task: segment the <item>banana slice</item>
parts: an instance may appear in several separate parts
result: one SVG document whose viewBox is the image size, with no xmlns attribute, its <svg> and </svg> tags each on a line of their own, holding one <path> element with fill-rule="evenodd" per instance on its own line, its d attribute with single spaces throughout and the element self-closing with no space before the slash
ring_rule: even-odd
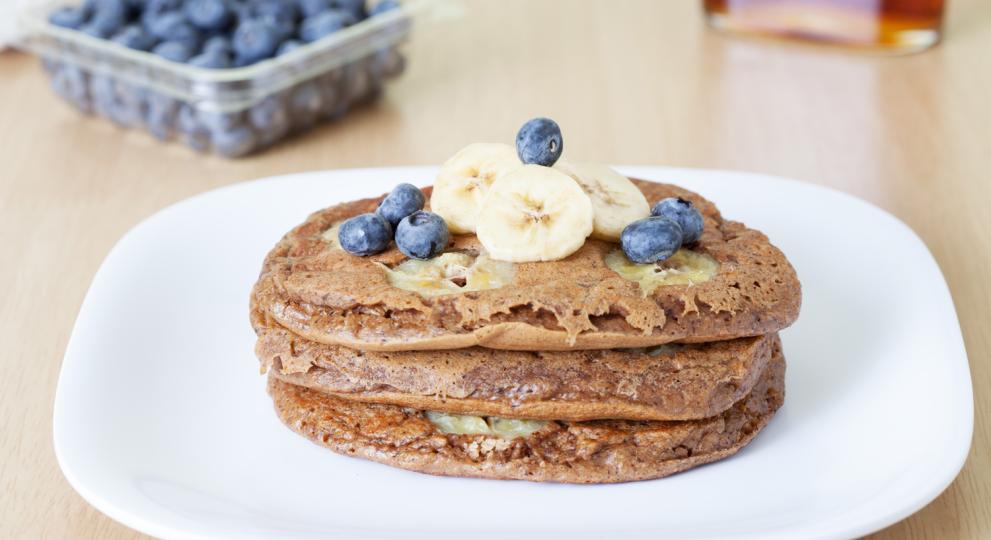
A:
<svg viewBox="0 0 991 540">
<path fill-rule="evenodd" d="M 497 179 L 522 166 L 515 149 L 509 145 L 493 143 L 473 143 L 462 149 L 442 165 L 435 183 L 430 203 L 431 210 L 441 216 L 446 222 L 450 231 L 455 234 L 474 233 L 480 209 L 490 187 Z"/>
<path fill-rule="evenodd" d="M 475 256 L 459 252 L 447 252 L 428 260 L 409 259 L 401 263 L 394 268 L 378 263 L 385 272 L 390 283 L 398 288 L 417 292 L 426 297 L 499 288 L 512 282 L 515 272 L 513 265 L 503 261 L 495 261 L 485 254 Z"/>
<path fill-rule="evenodd" d="M 501 178 L 492 185 L 478 217 L 477 236 L 493 259 L 516 262 L 548 261 L 562 259 L 579 249 L 593 229 L 593 209 L 588 195 L 568 176 L 554 169 L 537 165 L 525 165 Z"/>
<path fill-rule="evenodd" d="M 617 248 L 605 257 L 605 262 L 608 267 L 624 278 L 638 283 L 645 297 L 650 294 L 659 287 L 671 285 L 693 285 L 708 281 L 718 272 L 719 263 L 709 255 L 683 248 L 678 250 L 669 258 L 659 263 L 643 264 L 634 263 L 628 259 L 621 249 Z"/>
<path fill-rule="evenodd" d="M 634 221 L 647 217 L 650 212 L 649 204 L 640 190 L 627 178 L 605 165 L 594 163 L 572 163 L 561 160 L 554 166 L 574 179 L 591 199 L 594 213 L 592 237 L 617 243 L 624 228 Z"/>
</svg>

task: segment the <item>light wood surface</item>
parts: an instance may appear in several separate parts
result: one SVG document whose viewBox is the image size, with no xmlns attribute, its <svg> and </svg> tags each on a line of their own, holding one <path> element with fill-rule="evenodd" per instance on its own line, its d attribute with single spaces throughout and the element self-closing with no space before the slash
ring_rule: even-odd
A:
<svg viewBox="0 0 991 540">
<path fill-rule="evenodd" d="M 565 129 L 569 153 L 604 162 L 739 169 L 783 175 L 838 188 L 888 209 L 921 235 L 941 265 L 953 294 L 970 357 L 975 391 L 975 440 L 964 472 L 940 498 L 915 515 L 879 534 L 884 538 L 991 538 L 991 428 L 988 424 L 991 393 L 991 292 L 988 278 L 991 261 L 991 53 L 991 4 L 982 0 L 954 0 L 950 5 L 945 44 L 929 52 L 909 57 L 866 56 L 817 47 L 730 38 L 705 29 L 696 2 L 687 0 L 606 2 L 516 0 L 466 3 L 464 19 L 422 27 L 409 47 L 410 69 L 379 103 L 258 156 L 238 161 L 201 157 L 177 145 L 161 145 L 142 134 L 119 131 L 100 120 L 81 118 L 54 98 L 37 60 L 15 53 L 0 54 L 0 243 L 6 256 L 0 271 L 0 341 L 4 349 L 0 395 L 1 538 L 130 538 L 138 535 L 92 509 L 69 487 L 56 466 L 51 439 L 52 402 L 61 358 L 80 304 L 99 263 L 124 232 L 160 208 L 200 192 L 249 178 L 315 169 L 408 164 L 437 164 L 468 141 L 510 141 L 523 120 L 539 114 L 557 119 Z"/>
</svg>

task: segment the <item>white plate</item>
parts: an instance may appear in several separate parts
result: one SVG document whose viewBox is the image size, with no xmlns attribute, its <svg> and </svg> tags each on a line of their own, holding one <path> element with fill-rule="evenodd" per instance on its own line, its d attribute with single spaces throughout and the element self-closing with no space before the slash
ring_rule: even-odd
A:
<svg viewBox="0 0 991 540">
<path fill-rule="evenodd" d="M 621 532 L 625 537 L 738 538 L 851 537 L 879 529 L 911 514 L 937 496 L 960 471 L 970 444 L 973 423 L 972 394 L 967 359 L 951 298 L 939 269 L 920 239 L 900 221 L 871 205 L 838 192 L 798 182 L 744 173 L 631 167 L 627 174 L 679 183 L 714 200 L 726 215 L 764 231 L 792 260 L 805 289 L 800 321 L 782 334 L 789 366 L 786 404 L 756 441 L 733 458 L 662 480 L 607 486 L 572 486 L 430 477 L 334 454 L 289 431 L 276 418 L 253 352 L 254 336 L 248 324 L 248 295 L 266 252 L 282 234 L 321 206 L 384 192 L 400 181 L 429 184 L 433 168 L 403 168 L 310 173 L 240 184 L 203 194 L 165 209 L 134 228 L 114 248 L 98 272 L 83 305 L 65 355 L 55 403 L 54 438 L 58 462 L 72 486 L 96 508 L 131 527 L 156 536 L 194 538 L 422 537 L 431 539 L 546 536 L 576 539 Z"/>
</svg>

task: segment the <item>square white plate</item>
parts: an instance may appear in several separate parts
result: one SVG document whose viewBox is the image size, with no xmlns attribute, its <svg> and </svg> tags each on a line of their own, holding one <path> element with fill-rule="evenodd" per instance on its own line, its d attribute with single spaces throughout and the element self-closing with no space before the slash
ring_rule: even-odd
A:
<svg viewBox="0 0 991 540">
<path fill-rule="evenodd" d="M 901 222 L 877 208 L 842 193 L 804 183 L 744 173 L 656 168 L 625 168 L 629 175 L 681 184 L 715 201 L 725 215 L 764 231 L 791 259 L 804 286 L 804 306 L 798 323 L 783 333 L 788 366 L 786 404 L 753 444 L 727 460 L 661 480 L 608 486 L 572 486 L 431 477 L 333 454 L 292 433 L 276 419 L 253 353 L 254 336 L 248 324 L 248 296 L 265 254 L 281 235 L 321 206 L 384 192 L 400 181 L 430 184 L 434 168 L 400 168 L 319 172 L 239 184 L 191 198 L 157 213 L 124 236 L 100 267 L 82 307 L 64 359 L 55 403 L 54 438 L 58 462 L 71 485 L 99 510 L 135 529 L 169 538 L 314 538 L 318 537 L 513 538 L 532 536 L 592 538 L 621 533 L 624 537 L 739 538 L 851 537 L 876 530 L 907 516 L 935 498 L 959 472 L 969 449 L 973 423 L 972 394 L 967 359 L 950 295 L 935 261 L 918 237 Z"/>
</svg>

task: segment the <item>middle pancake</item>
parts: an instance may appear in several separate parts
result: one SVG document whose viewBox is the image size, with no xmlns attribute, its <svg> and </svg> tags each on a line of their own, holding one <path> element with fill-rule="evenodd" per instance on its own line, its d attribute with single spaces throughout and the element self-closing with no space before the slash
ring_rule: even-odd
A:
<svg viewBox="0 0 991 540">
<path fill-rule="evenodd" d="M 438 351 L 380 352 L 361 351 L 308 341 L 280 327 L 255 324 L 258 335 L 256 351 L 262 363 L 276 378 L 346 399 L 459 414 L 577 421 L 618 418 L 633 420 L 687 420 L 711 417 L 724 411 L 750 392 L 770 359 L 777 334 L 698 344 L 673 344 L 643 349 L 535 352 L 473 348 Z"/>
</svg>

